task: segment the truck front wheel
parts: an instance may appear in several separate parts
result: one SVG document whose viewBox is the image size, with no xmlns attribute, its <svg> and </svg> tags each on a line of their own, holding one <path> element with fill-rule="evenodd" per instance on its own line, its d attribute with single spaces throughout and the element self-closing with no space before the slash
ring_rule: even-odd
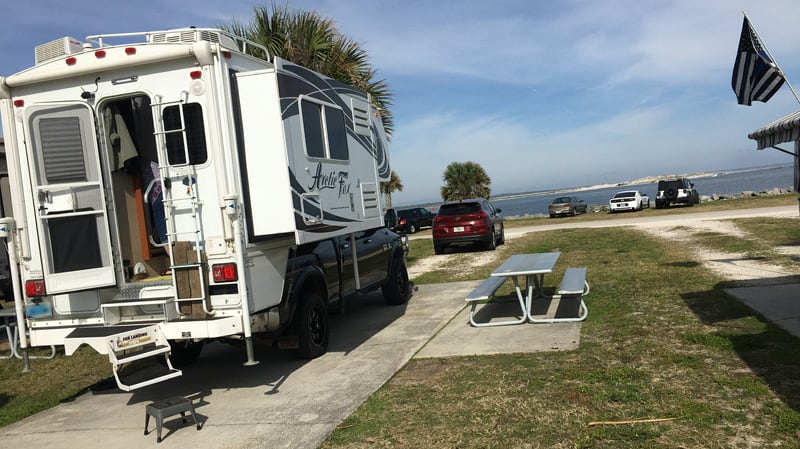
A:
<svg viewBox="0 0 800 449">
<path fill-rule="evenodd" d="M 398 257 L 393 262 L 391 271 L 387 280 L 382 288 L 382 292 L 387 305 L 400 305 L 404 303 L 408 300 L 410 290 L 407 270 L 402 258 Z"/>
<path fill-rule="evenodd" d="M 324 299 L 318 293 L 311 293 L 301 299 L 295 318 L 295 331 L 298 336 L 298 355 L 303 358 L 315 358 L 324 354 L 327 350 L 330 331 L 327 310 Z"/>
</svg>

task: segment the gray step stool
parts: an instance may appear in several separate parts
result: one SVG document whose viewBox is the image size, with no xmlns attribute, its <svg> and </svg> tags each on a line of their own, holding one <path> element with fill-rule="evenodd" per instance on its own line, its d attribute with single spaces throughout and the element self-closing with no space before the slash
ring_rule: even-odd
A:
<svg viewBox="0 0 800 449">
<path fill-rule="evenodd" d="M 182 397 L 174 397 L 154 402 L 146 406 L 146 414 L 144 435 L 148 435 L 148 430 L 149 420 L 152 415 L 155 418 L 157 427 L 157 441 L 159 444 L 162 440 L 162 427 L 164 418 L 166 418 L 180 413 L 183 422 L 186 423 L 186 412 L 191 412 L 197 430 L 200 430 L 200 425 L 197 419 L 192 401 Z"/>
</svg>

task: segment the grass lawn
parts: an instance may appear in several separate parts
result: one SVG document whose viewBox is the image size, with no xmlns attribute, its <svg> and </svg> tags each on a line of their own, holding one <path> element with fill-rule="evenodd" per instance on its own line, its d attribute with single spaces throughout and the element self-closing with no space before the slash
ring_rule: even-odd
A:
<svg viewBox="0 0 800 449">
<path fill-rule="evenodd" d="M 730 285 L 698 264 L 686 247 L 663 243 L 632 229 L 610 228 L 537 232 L 509 242 L 509 253 L 562 250 L 557 271 L 569 266 L 588 266 L 592 292 L 586 299 L 591 313 L 582 328 L 580 348 L 574 351 L 413 360 L 354 413 L 325 441 L 323 448 L 411 447 L 496 448 L 681 448 L 800 447 L 800 353 L 796 339 L 720 291 Z M 796 220 L 752 219 L 740 225 L 761 236 L 768 230 L 770 237 L 745 249 L 760 251 L 764 243 L 800 245 Z M 590 422 L 646 419 L 674 418 L 666 422 L 589 426 Z M 440 274 L 422 275 L 438 279 L 449 275 L 445 267 Z M 494 267 L 488 266 L 474 274 L 483 277 Z"/>
</svg>

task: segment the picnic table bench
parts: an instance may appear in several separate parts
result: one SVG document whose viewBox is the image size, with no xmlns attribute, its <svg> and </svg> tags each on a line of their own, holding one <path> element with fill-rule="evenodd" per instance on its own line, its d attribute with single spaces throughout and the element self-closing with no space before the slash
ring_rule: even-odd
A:
<svg viewBox="0 0 800 449">
<path fill-rule="evenodd" d="M 587 267 L 581 268 L 568 268 L 565 272 L 563 279 L 557 290 L 557 294 L 553 295 L 551 299 L 565 300 L 563 299 L 574 298 L 579 301 L 579 316 L 575 317 L 541 318 L 535 318 L 531 309 L 529 309 L 528 319 L 533 323 L 577 322 L 585 320 L 588 315 L 588 310 L 582 297 L 589 293 L 590 289 L 588 282 L 586 281 Z"/>
<path fill-rule="evenodd" d="M 546 273 L 551 273 L 561 252 L 540 253 L 513 255 L 492 273 L 490 277 L 473 290 L 464 300 L 471 305 L 469 319 L 471 325 L 477 327 L 500 326 L 524 323 L 528 321 L 533 323 L 575 321 L 583 321 L 589 313 L 583 300 L 583 296 L 589 293 L 589 286 L 586 280 L 586 268 L 568 268 L 557 291 L 550 299 L 576 298 L 580 301 L 578 317 L 556 318 L 537 318 L 532 314 L 533 288 L 536 288 L 538 297 L 544 297 L 543 290 L 543 278 Z M 493 301 L 495 293 L 509 278 L 513 280 L 516 292 L 516 298 L 520 308 L 520 318 L 502 321 L 476 322 L 475 315 L 478 304 Z M 519 276 L 525 276 L 526 282 L 526 294 L 523 294 L 519 280 Z"/>
</svg>

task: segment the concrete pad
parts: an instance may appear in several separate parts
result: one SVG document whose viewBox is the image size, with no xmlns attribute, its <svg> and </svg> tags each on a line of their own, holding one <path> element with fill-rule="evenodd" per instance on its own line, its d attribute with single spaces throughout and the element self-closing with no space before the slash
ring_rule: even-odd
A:
<svg viewBox="0 0 800 449">
<path fill-rule="evenodd" d="M 752 309 L 762 315 L 768 320 L 779 326 L 795 336 L 800 337 L 800 284 L 796 283 L 791 284 L 765 285 L 724 289 L 726 293 L 739 300 Z"/>
<path fill-rule="evenodd" d="M 579 345 L 581 322 L 547 323 L 528 323 L 491 327 L 472 327 L 469 322 L 470 306 L 465 305 L 449 324 L 443 329 L 416 354 L 414 358 L 422 358 L 510 353 L 527 353 L 576 349 Z M 477 322 L 495 322 L 519 319 L 522 315 L 520 306 L 515 298 L 503 298 L 504 302 L 493 302 L 479 305 L 476 309 L 475 318 Z M 577 316 L 577 302 L 571 302 L 537 298 L 534 302 L 534 315 L 538 317 L 556 317 Z"/>
</svg>

